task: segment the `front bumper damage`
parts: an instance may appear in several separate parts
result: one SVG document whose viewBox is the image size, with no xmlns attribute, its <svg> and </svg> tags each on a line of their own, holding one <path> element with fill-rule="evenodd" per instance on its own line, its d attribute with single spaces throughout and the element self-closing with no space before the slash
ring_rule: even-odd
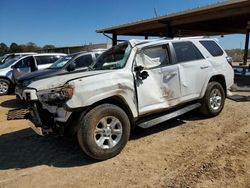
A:
<svg viewBox="0 0 250 188">
<path fill-rule="evenodd" d="M 17 97 L 21 100 L 24 100 L 24 98 L 23 94 L 24 88 L 20 86 L 17 85 L 15 88 L 15 93 Z"/>
<path fill-rule="evenodd" d="M 33 104 L 29 106 L 29 117 L 28 119 L 30 120 L 29 125 L 34 131 L 35 132 L 39 135 L 43 136 L 48 134 L 53 131 L 50 130 L 52 129 L 45 129 L 45 126 L 43 124 L 39 115 L 36 103 L 33 103 Z"/>
<path fill-rule="evenodd" d="M 58 135 L 63 135 L 64 133 L 64 129 L 71 114 L 71 112 L 69 112 L 65 111 L 62 107 L 58 108 L 53 107 L 47 106 L 46 108 L 41 104 L 37 101 L 29 105 L 29 114 L 30 126 L 37 134 L 42 135 L 42 136 L 51 134 Z"/>
<path fill-rule="evenodd" d="M 32 90 L 28 90 L 30 91 L 25 90 L 24 95 L 25 101 L 30 105 L 28 105 L 29 115 L 27 116 L 30 122 L 29 124 L 32 129 L 38 134 L 43 136 L 46 135 L 52 134 L 57 135 L 63 135 L 64 133 L 64 127 L 66 124 L 72 112 L 69 112 L 64 109 L 64 107 L 53 106 L 46 104 L 41 103 L 38 99 L 34 93 L 36 91 Z"/>
</svg>

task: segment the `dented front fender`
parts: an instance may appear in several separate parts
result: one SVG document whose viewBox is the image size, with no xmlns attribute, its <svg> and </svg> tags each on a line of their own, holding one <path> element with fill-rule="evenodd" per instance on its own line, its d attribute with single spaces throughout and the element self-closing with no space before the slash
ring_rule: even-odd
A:
<svg viewBox="0 0 250 188">
<path fill-rule="evenodd" d="M 100 101 L 112 97 L 118 97 L 125 101 L 130 109 L 134 117 L 138 116 L 135 91 L 134 84 L 134 80 L 132 72 L 121 70 L 123 71 L 116 71 L 109 74 L 101 74 L 94 77 L 87 77 L 74 80 L 68 83 L 74 87 L 74 94 L 70 100 L 68 100 L 66 104 L 68 108 L 74 109 L 75 108 L 79 108 L 83 107 L 90 106 L 98 101 Z"/>
</svg>

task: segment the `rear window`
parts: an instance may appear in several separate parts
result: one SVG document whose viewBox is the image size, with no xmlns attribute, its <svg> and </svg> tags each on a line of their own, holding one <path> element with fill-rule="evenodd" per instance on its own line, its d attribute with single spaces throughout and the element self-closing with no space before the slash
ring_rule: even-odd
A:
<svg viewBox="0 0 250 188">
<path fill-rule="evenodd" d="M 203 55 L 201 53 L 197 48 L 192 42 L 186 41 L 188 42 L 181 42 L 173 43 L 173 46 L 175 50 L 177 61 L 177 63 L 184 62 L 192 61 L 197 60 L 204 59 Z"/>
<path fill-rule="evenodd" d="M 58 60 L 61 56 L 35 56 L 35 57 L 37 64 L 38 65 L 51 64 Z"/>
<path fill-rule="evenodd" d="M 217 45 L 219 44 L 217 44 L 213 41 L 199 41 L 208 51 L 213 57 L 214 55 L 214 57 L 223 55 L 223 50 Z"/>
</svg>

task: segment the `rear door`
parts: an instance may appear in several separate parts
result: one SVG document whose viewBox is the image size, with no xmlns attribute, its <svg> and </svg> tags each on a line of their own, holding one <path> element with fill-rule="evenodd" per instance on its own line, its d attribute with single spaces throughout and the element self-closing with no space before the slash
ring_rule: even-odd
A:
<svg viewBox="0 0 250 188">
<path fill-rule="evenodd" d="M 148 77 L 143 80 L 137 77 L 136 82 L 138 100 L 139 116 L 147 113 L 151 113 L 155 111 L 159 111 L 163 109 L 167 108 L 176 104 L 178 100 L 181 95 L 178 65 L 172 63 L 171 57 L 169 52 L 170 52 L 168 43 L 161 45 L 153 46 L 141 49 L 139 53 L 137 53 L 135 60 L 135 65 L 140 67 L 140 65 L 144 67 L 144 71 L 148 72 Z"/>
<path fill-rule="evenodd" d="M 194 99 L 199 97 L 201 93 L 202 89 L 210 71 L 211 71 L 211 65 L 204 57 L 197 47 L 190 41 L 178 41 L 172 43 L 176 58 L 177 63 L 179 66 L 180 76 L 182 99 L 183 101 L 188 100 Z"/>
</svg>

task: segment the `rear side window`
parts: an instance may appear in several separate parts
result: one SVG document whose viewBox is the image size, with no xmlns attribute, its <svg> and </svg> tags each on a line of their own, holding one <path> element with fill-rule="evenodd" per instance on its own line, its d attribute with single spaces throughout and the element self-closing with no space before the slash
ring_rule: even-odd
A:
<svg viewBox="0 0 250 188">
<path fill-rule="evenodd" d="M 177 62 L 178 63 L 192 61 L 197 60 L 204 59 L 203 55 L 201 53 L 197 48 L 192 42 L 186 41 L 188 42 L 181 42 L 173 43 L 173 46 L 176 54 Z"/>
<path fill-rule="evenodd" d="M 79 57 L 75 59 L 74 64 L 75 62 L 76 68 L 78 68 L 87 67 L 91 65 L 93 61 L 92 62 L 92 57 L 89 53 L 89 55 L 84 55 Z"/>
<path fill-rule="evenodd" d="M 219 44 L 217 44 L 213 41 L 199 41 L 208 51 L 213 57 L 214 55 L 214 57 L 223 55 L 223 50 L 217 45 Z"/>
<path fill-rule="evenodd" d="M 37 64 L 38 65 L 51 64 L 58 60 L 61 56 L 35 56 L 35 57 Z"/>
</svg>

